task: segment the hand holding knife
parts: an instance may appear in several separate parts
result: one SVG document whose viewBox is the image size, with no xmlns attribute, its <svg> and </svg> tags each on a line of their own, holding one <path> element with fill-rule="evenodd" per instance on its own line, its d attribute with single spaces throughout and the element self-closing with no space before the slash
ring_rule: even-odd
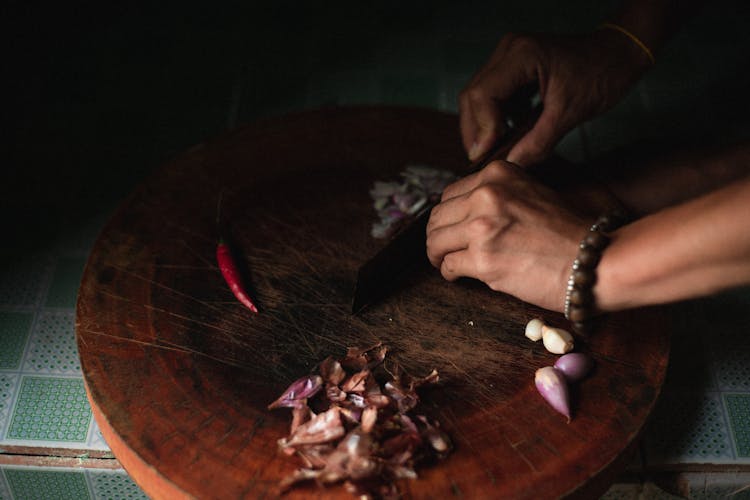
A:
<svg viewBox="0 0 750 500">
<path fill-rule="evenodd" d="M 366 306 L 384 297 L 397 286 L 401 278 L 421 260 L 426 261 L 425 243 L 427 223 L 432 209 L 438 202 L 429 203 L 415 215 L 413 221 L 404 227 L 374 256 L 359 268 L 352 306 L 352 313 L 357 313 Z M 508 129 L 504 137 L 480 159 L 469 166 L 466 175 L 480 170 L 492 161 L 504 158 L 513 146 L 533 125 L 541 112 L 541 106 L 532 106 L 532 97 L 536 92 L 536 88 L 530 86 L 521 90 L 506 104 Z"/>
</svg>

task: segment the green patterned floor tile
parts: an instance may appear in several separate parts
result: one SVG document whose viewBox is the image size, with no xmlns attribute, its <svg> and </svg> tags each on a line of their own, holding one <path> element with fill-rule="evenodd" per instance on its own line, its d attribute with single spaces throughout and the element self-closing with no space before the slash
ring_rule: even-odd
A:
<svg viewBox="0 0 750 500">
<path fill-rule="evenodd" d="M 85 262 L 85 258 L 69 258 L 66 257 L 58 259 L 51 284 L 47 294 L 46 305 L 48 307 L 75 308 L 77 294 Z"/>
<path fill-rule="evenodd" d="M 681 497 L 673 495 L 663 490 L 654 484 L 649 482 L 644 483 L 614 483 L 605 494 L 600 497 L 600 500 L 639 500 L 643 499 L 658 500 L 679 500 Z"/>
<path fill-rule="evenodd" d="M 87 444 L 89 449 L 96 450 L 110 451 L 109 445 L 106 442 L 95 419 L 92 425 L 91 434 L 91 438 Z M 111 458 L 115 457 L 112 454 Z"/>
<path fill-rule="evenodd" d="M 93 495 L 96 500 L 118 500 L 122 499 L 145 500 L 149 499 L 143 492 L 124 471 L 90 471 L 89 476 L 91 480 Z"/>
<path fill-rule="evenodd" d="M 20 365 L 21 360 L 34 316 L 33 313 L 9 312 L 0 312 L 0 369 L 17 369 Z"/>
<path fill-rule="evenodd" d="M 683 491 L 687 490 L 686 498 L 693 500 L 750 500 L 750 472 L 745 472 L 735 471 L 733 472 L 697 472 L 681 474 L 680 480 Z"/>
<path fill-rule="evenodd" d="M 11 422 L 7 435 L 7 439 L 54 441 L 85 443 L 91 418 L 91 411 L 86 396 L 82 379 L 74 379 L 47 377 L 35 377 L 23 376 L 17 401 L 12 413 Z"/>
<path fill-rule="evenodd" d="M 12 498 L 9 487 L 5 478 L 3 471 L 3 467 L 0 465 L 0 500 L 12 500 Z"/>
<path fill-rule="evenodd" d="M 11 400 L 17 389 L 19 376 L 15 374 L 10 374 L 0 373 L 0 440 L 3 440 L 3 429 L 5 429 L 9 418 L 10 412 Z"/>
<path fill-rule="evenodd" d="M 15 500 L 47 500 L 54 499 L 77 500 L 85 500 L 91 498 L 83 471 L 79 472 L 36 470 L 5 469 L 4 473 L 6 477 L 12 494 Z"/>
<path fill-rule="evenodd" d="M 48 374 L 80 374 L 81 370 L 75 340 L 75 317 L 74 312 L 44 312 L 40 313 L 30 339 L 29 346 L 23 365 L 24 373 L 33 372 Z"/>
<path fill-rule="evenodd" d="M 750 457 L 750 394 L 725 394 L 724 397 L 729 416 L 730 424 L 732 428 L 738 457 Z"/>
<path fill-rule="evenodd" d="M 724 351 L 719 359 L 713 363 L 712 367 L 719 389 L 723 391 L 741 391 L 750 390 L 750 347 L 746 346 L 734 346 L 734 349 L 726 348 L 721 349 Z"/>
<path fill-rule="evenodd" d="M 747 490 L 747 484 L 743 485 L 725 486 L 717 486 L 706 489 L 691 489 L 689 498 L 692 500 L 750 500 L 750 491 Z"/>
<path fill-rule="evenodd" d="M 647 458 L 652 464 L 677 463 L 730 463 L 734 458 L 729 430 L 726 425 L 720 394 L 712 392 L 700 393 L 695 391 L 681 390 L 672 392 L 667 391 L 661 397 L 645 435 Z"/>
</svg>

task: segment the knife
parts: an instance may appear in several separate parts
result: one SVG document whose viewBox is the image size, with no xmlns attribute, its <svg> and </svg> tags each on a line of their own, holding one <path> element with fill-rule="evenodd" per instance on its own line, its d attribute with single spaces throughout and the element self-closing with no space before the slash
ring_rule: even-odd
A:
<svg viewBox="0 0 750 500">
<path fill-rule="evenodd" d="M 352 313 L 356 314 L 368 305 L 385 297 L 399 285 L 411 270 L 415 269 L 426 262 L 426 228 L 432 208 L 439 203 L 435 201 L 427 204 L 414 216 L 413 220 L 398 231 L 385 246 L 359 268 L 352 303 Z M 480 170 L 493 160 L 505 157 L 513 145 L 533 126 L 541 112 L 536 86 L 527 86 L 517 92 L 506 104 L 506 121 L 507 131 L 494 147 L 469 166 L 467 175 Z"/>
</svg>

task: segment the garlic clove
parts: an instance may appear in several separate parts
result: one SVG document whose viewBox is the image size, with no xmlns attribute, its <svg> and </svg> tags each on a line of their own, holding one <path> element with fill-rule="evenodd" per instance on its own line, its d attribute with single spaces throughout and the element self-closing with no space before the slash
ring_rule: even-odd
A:
<svg viewBox="0 0 750 500">
<path fill-rule="evenodd" d="M 547 402 L 558 412 L 567 417 L 569 423 L 571 416 L 569 401 L 569 392 L 567 382 L 562 372 L 550 366 L 538 369 L 535 374 L 535 384 L 538 391 Z"/>
<path fill-rule="evenodd" d="M 570 382 L 576 382 L 581 380 L 586 377 L 593 367 L 594 363 L 591 357 L 583 353 L 569 353 L 562 356 L 555 362 L 554 367 L 563 373 L 566 379 Z"/>
<path fill-rule="evenodd" d="M 540 318 L 534 318 L 527 323 L 525 331 L 525 336 L 531 340 L 536 342 L 542 338 L 542 329 L 544 324 Z"/>
<path fill-rule="evenodd" d="M 565 330 L 544 325 L 542 328 L 542 338 L 545 348 L 550 352 L 556 354 L 564 354 L 570 352 L 574 347 L 574 341 L 572 335 Z"/>
</svg>

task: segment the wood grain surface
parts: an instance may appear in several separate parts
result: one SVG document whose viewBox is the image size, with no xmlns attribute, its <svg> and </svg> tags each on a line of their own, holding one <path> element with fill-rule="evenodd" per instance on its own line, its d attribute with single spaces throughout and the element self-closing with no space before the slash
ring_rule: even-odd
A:
<svg viewBox="0 0 750 500">
<path fill-rule="evenodd" d="M 382 340 L 391 350 L 389 355 L 416 376 L 438 368 L 442 384 L 423 395 L 425 411 L 439 420 L 456 445 L 446 461 L 418 470 L 420 479 L 398 483 L 406 498 L 547 498 L 599 495 L 636 439 L 660 391 L 668 356 L 668 330 L 662 313 L 655 309 L 632 311 L 607 317 L 596 335 L 578 341 L 578 349 L 592 354 L 598 364 L 594 375 L 574 389 L 574 418 L 569 425 L 544 402 L 533 387 L 534 372 L 557 358 L 523 336 L 524 324 L 535 315 L 565 327 L 563 316 L 527 305 L 470 280 L 448 283 L 429 265 L 416 270 L 393 296 L 355 316 L 349 314 L 356 270 L 384 242 L 370 238 L 370 228 L 376 217 L 368 192 L 374 180 L 394 179 L 407 164 L 422 163 L 455 170 L 466 164 L 458 140 L 456 117 L 432 111 L 395 108 L 352 108 L 309 112 L 260 122 L 191 149 L 156 172 L 120 208 L 100 235 L 88 262 L 79 294 L 77 317 L 78 346 L 89 397 L 98 422 L 112 450 L 137 483 L 153 498 L 264 498 L 278 496 L 277 482 L 299 464 L 277 451 L 276 441 L 288 432 L 290 412 L 265 409 L 293 380 L 307 373 L 327 355 L 342 356 L 347 346 L 367 346 Z M 215 264 L 217 200 L 223 192 L 222 210 L 261 312 L 255 316 L 234 299 Z M 312 484 L 286 494 L 290 498 L 348 498 L 342 487 L 321 489 Z M 568 196 L 591 209 L 607 196 L 590 190 Z"/>
</svg>

